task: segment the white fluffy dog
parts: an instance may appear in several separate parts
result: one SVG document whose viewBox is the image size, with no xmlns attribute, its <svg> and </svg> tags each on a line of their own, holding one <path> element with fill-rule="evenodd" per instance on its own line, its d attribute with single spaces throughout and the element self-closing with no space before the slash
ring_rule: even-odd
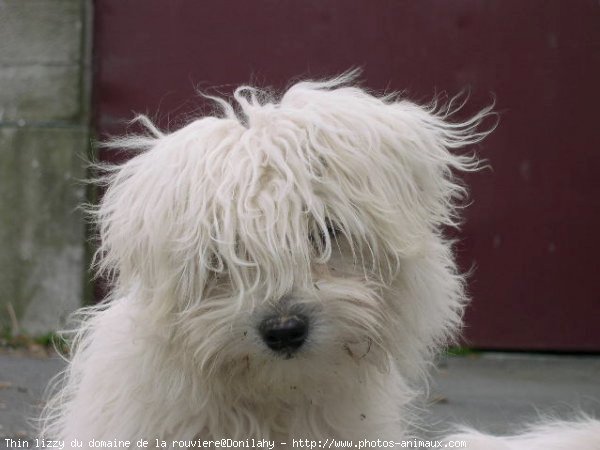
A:
<svg viewBox="0 0 600 450">
<path fill-rule="evenodd" d="M 449 121 L 452 108 L 422 107 L 394 96 L 377 97 L 349 84 L 350 76 L 327 81 L 297 83 L 278 99 L 246 86 L 236 90 L 234 106 L 218 98 L 219 116 L 204 117 L 171 134 L 163 134 L 142 117 L 150 134 L 119 141 L 120 146 L 144 150 L 125 164 L 108 169 L 107 190 L 96 213 L 100 234 L 99 269 L 114 276 L 115 287 L 110 302 L 87 311 L 76 336 L 72 360 L 65 374 L 62 390 L 49 402 L 45 412 L 43 435 L 71 442 L 76 438 L 88 446 L 89 440 L 136 440 L 186 441 L 220 439 L 272 439 L 277 446 L 293 448 L 291 439 L 395 440 L 412 437 L 408 407 L 436 352 L 456 334 L 465 304 L 464 281 L 455 264 L 451 244 L 441 227 L 457 225 L 457 202 L 465 193 L 454 172 L 477 169 L 475 157 L 455 155 L 449 151 L 480 141 L 487 134 L 476 129 L 491 112 L 488 108 L 463 123 Z M 463 436 L 476 448 L 600 448 L 600 424 L 591 421 L 574 425 L 559 436 L 570 438 L 569 444 L 551 446 L 560 440 L 543 431 L 504 440 L 472 433 Z"/>
</svg>

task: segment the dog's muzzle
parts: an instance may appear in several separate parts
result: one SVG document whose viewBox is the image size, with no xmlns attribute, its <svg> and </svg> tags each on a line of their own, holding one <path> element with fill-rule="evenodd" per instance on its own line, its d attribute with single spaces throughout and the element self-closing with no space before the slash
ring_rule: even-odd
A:
<svg viewBox="0 0 600 450">
<path fill-rule="evenodd" d="M 301 314 L 295 314 L 291 315 L 281 315 L 271 316 L 263 320 L 258 327 L 260 335 L 267 346 L 274 351 L 286 356 L 286 358 L 291 358 L 293 354 L 301 347 L 306 340 L 309 328 L 308 323 L 308 318 Z"/>
</svg>

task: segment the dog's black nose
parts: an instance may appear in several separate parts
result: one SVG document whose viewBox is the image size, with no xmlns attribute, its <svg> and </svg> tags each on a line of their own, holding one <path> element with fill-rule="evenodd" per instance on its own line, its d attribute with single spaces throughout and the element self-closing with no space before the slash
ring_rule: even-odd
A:
<svg viewBox="0 0 600 450">
<path fill-rule="evenodd" d="M 303 315 L 295 315 L 274 316 L 263 320 L 259 327 L 259 331 L 264 342 L 271 349 L 277 352 L 285 354 L 289 357 L 302 346 L 305 341 L 308 334 L 308 319 Z"/>
</svg>

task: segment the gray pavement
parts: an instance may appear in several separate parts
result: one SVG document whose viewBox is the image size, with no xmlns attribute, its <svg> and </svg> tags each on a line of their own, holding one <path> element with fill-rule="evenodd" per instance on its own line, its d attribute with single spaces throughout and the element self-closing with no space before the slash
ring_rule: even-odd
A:
<svg viewBox="0 0 600 450">
<path fill-rule="evenodd" d="M 436 424 L 438 430 L 451 424 L 469 425 L 478 430 L 495 434 L 514 433 L 526 425 L 546 417 L 568 420 L 576 418 L 582 412 L 600 418 L 600 356 L 558 356 L 523 354 L 485 353 L 471 356 L 446 358 L 440 362 L 432 380 L 429 397 L 431 414 L 425 417 L 425 423 Z"/>
<path fill-rule="evenodd" d="M 42 405 L 43 393 L 50 379 L 58 373 L 64 366 L 64 362 L 59 357 L 32 356 L 18 353 L 14 354 L 8 354 L 0 353 L 0 448 L 4 448 L 4 437 L 16 437 L 21 438 L 32 437 L 33 428 L 30 419 L 37 416 Z"/>
<path fill-rule="evenodd" d="M 467 424 L 485 432 L 502 433 L 517 429 L 527 422 L 538 419 L 543 414 L 551 414 L 556 417 L 572 419 L 578 410 L 600 417 L 600 356 L 552 356 L 520 354 L 485 353 L 468 356 L 443 358 L 432 378 L 428 395 L 422 406 L 421 416 L 429 429 L 424 431 L 427 435 L 433 430 L 447 429 L 451 423 Z M 15 354 L 0 354 L 0 448 L 6 448 L 5 437 L 33 438 L 32 426 L 26 419 L 35 416 L 40 407 L 43 392 L 48 380 L 61 370 L 64 364 L 58 357 L 37 357 Z"/>
</svg>

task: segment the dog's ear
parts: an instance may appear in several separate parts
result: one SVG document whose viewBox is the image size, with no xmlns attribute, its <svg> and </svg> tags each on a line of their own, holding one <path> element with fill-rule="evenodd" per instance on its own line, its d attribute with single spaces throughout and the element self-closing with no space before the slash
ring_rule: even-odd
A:
<svg viewBox="0 0 600 450">
<path fill-rule="evenodd" d="M 479 170 L 484 165 L 473 150 L 468 147 L 481 142 L 495 127 L 497 123 L 491 123 L 486 129 L 482 129 L 483 123 L 496 117 L 492 104 L 463 121 L 453 120 L 453 116 L 463 107 L 465 102 L 453 109 L 454 99 L 446 105 L 440 106 L 436 103 L 426 106 L 421 106 L 405 100 L 391 102 L 387 105 L 390 112 L 387 123 L 394 131 L 394 138 L 386 144 L 393 148 L 400 164 L 407 168 L 409 173 L 401 174 L 415 183 L 403 192 L 407 197 L 411 197 L 420 207 L 422 218 L 436 228 L 442 225 L 455 226 L 461 221 L 456 209 L 468 192 L 459 177 L 459 173 Z"/>
<path fill-rule="evenodd" d="M 141 289 L 147 291 L 139 296 L 154 298 L 168 308 L 168 298 L 176 298 L 177 302 L 190 302 L 200 297 L 209 279 L 224 269 L 217 247 L 220 243 L 214 237 L 215 223 L 221 219 L 210 207 L 206 199 L 220 194 L 208 190 L 210 186 L 218 185 L 223 167 L 214 163 L 210 170 L 205 167 L 211 164 L 210 148 L 217 155 L 230 135 L 237 135 L 243 127 L 235 120 L 209 117 L 195 121 L 172 134 L 162 134 L 145 118 L 140 118 L 148 134 L 116 139 L 106 144 L 114 148 L 134 150 L 138 154 L 121 165 L 98 167 L 105 174 L 97 180 L 105 191 L 98 206 L 91 211 L 99 233 L 99 246 L 95 258 L 95 267 L 98 273 L 118 280 L 115 286 L 124 290 Z"/>
<path fill-rule="evenodd" d="M 492 105 L 463 121 L 453 120 L 455 114 L 465 103 L 455 106 L 456 98 L 443 107 L 435 103 L 428 106 L 421 106 L 393 95 L 379 97 L 353 86 L 338 86 L 353 80 L 343 77 L 331 81 L 300 83 L 292 87 L 281 100 L 282 109 L 300 122 L 305 121 L 310 148 L 315 154 L 312 159 L 321 165 L 315 173 L 329 172 L 338 188 L 324 186 L 331 191 L 327 195 L 336 199 L 330 207 L 334 210 L 354 204 L 354 212 L 345 217 L 360 215 L 361 222 L 379 235 L 386 245 L 397 253 L 402 254 L 418 251 L 424 234 L 436 232 L 444 225 L 455 226 L 459 223 L 457 204 L 467 194 L 456 173 L 477 170 L 481 165 L 477 157 L 459 150 L 481 141 L 494 127 L 481 131 L 482 125 L 486 118 L 493 116 Z"/>
</svg>

